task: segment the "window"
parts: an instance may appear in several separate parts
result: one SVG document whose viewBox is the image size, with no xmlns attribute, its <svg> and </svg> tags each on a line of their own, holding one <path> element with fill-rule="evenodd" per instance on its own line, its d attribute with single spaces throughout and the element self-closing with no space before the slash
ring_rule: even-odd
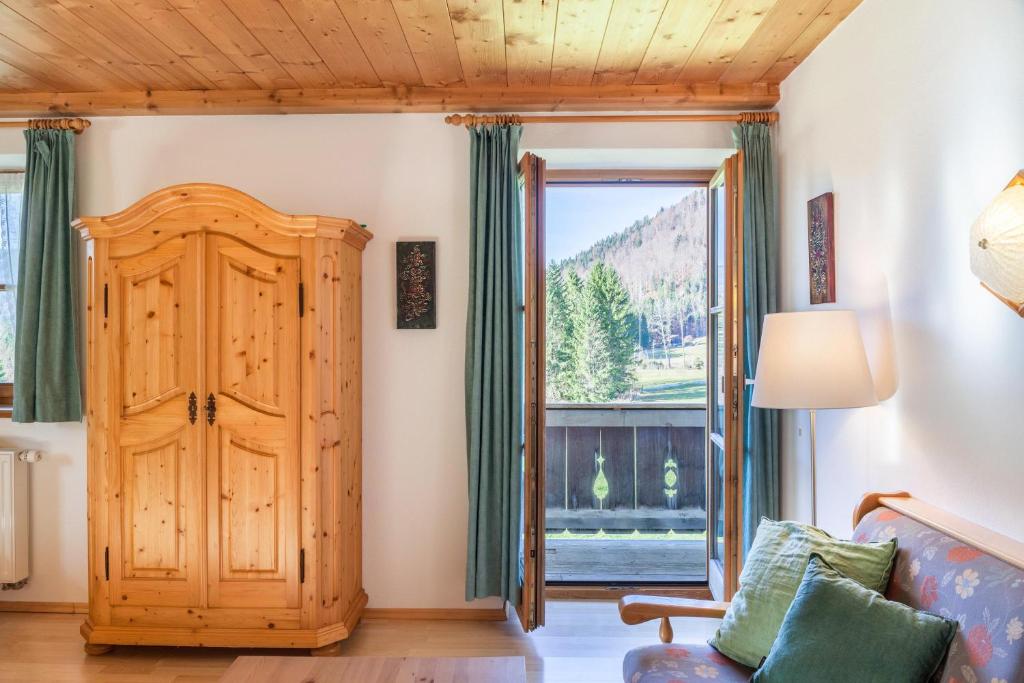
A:
<svg viewBox="0 0 1024 683">
<path fill-rule="evenodd" d="M 706 485 L 707 247 L 709 174 L 613 171 L 549 171 L 545 191 L 545 360 L 546 364 L 545 459 L 545 571 L 548 584 L 618 585 L 702 583 L 706 582 Z"/>
<path fill-rule="evenodd" d="M 576 404 L 674 404 L 704 406 L 706 383 L 706 265 L 707 183 L 683 182 L 615 183 L 549 182 L 546 191 L 547 221 L 547 391 L 549 403 Z"/>
<path fill-rule="evenodd" d="M 7 411 L 13 403 L 14 351 L 17 270 L 18 266 L 20 243 L 20 225 L 24 172 L 0 172 L 0 411 Z"/>
</svg>

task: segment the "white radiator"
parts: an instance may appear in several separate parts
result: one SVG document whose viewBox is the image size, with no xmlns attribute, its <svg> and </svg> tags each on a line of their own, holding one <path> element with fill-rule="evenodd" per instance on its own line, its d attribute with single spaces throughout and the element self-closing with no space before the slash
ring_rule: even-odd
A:
<svg viewBox="0 0 1024 683">
<path fill-rule="evenodd" d="M 29 468 L 27 460 L 19 456 L 19 451 L 0 449 L 0 584 L 11 584 L 19 582 L 28 577 L 29 567 L 28 558 L 29 546 Z"/>
</svg>

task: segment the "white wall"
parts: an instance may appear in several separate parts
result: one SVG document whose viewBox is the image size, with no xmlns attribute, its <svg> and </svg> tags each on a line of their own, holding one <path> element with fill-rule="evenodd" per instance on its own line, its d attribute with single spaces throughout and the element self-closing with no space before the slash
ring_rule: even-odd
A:
<svg viewBox="0 0 1024 683">
<path fill-rule="evenodd" d="M 806 200 L 828 190 L 836 193 L 837 305 L 861 311 L 869 345 L 882 350 L 885 340 L 876 323 L 890 306 L 899 387 L 894 397 L 873 409 L 818 413 L 819 522 L 835 533 L 848 534 L 851 509 L 864 491 L 906 489 L 928 501 L 1018 538 L 1024 538 L 1024 519 L 1020 504 L 1024 475 L 1024 321 L 982 289 L 969 270 L 968 236 L 971 223 L 1024 163 L 1024 47 L 1024 4 L 1018 0 L 963 2 L 959 0 L 867 0 L 783 83 L 778 143 L 782 226 L 782 310 L 808 310 Z M 784 421 L 783 506 L 786 517 L 809 518 L 807 413 L 787 414 Z"/>
<path fill-rule="evenodd" d="M 364 254 L 364 576 L 372 607 L 463 607 L 467 496 L 464 436 L 463 360 L 468 271 L 468 137 L 465 130 L 445 125 L 441 115 L 357 115 L 353 116 L 151 117 L 97 118 L 78 142 L 79 213 L 96 216 L 120 210 L 149 192 L 174 183 L 205 181 L 232 185 L 285 212 L 344 216 L 366 223 L 376 235 Z M 32 581 L 26 589 L 0 595 L 3 600 L 86 601 L 85 432 L 83 425 L 16 425 L 0 420 L 0 444 L 44 449 L 47 459 L 33 467 L 33 506 Z M 598 124 L 528 126 L 522 145 L 533 148 L 719 148 L 731 146 L 728 124 Z M 394 241 L 405 238 L 438 239 L 438 329 L 431 332 L 394 329 Z M 0 154 L 23 152 L 21 132 L 0 129 Z M 482 600 L 481 608 L 499 604 Z"/>
</svg>

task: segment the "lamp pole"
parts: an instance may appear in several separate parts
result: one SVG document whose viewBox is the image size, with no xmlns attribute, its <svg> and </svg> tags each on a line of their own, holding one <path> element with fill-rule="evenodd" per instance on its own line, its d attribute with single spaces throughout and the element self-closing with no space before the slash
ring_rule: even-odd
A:
<svg viewBox="0 0 1024 683">
<path fill-rule="evenodd" d="M 816 409 L 809 409 L 810 419 L 810 464 L 812 484 L 812 513 L 811 522 L 812 526 L 816 526 L 816 511 L 817 507 L 816 502 Z"/>
</svg>

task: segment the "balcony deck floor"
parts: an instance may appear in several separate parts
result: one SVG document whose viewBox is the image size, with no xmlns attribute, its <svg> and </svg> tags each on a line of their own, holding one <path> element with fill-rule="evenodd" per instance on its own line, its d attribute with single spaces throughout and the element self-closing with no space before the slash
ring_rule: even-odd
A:
<svg viewBox="0 0 1024 683">
<path fill-rule="evenodd" d="M 640 583 L 645 582 L 706 582 L 706 545 L 704 541 L 692 540 L 651 540 L 553 539 L 545 541 L 546 581 L 556 582 Z"/>
</svg>

